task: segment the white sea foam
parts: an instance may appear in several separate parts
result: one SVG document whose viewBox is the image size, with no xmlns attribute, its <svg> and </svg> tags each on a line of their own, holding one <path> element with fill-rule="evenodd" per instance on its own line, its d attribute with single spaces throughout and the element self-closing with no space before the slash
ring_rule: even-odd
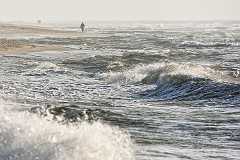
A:
<svg viewBox="0 0 240 160">
<path fill-rule="evenodd" d="M 48 73 L 46 72 L 67 72 L 67 69 L 62 67 L 50 62 L 42 62 L 40 63 L 36 66 L 36 67 L 32 69 L 32 68 L 25 72 L 25 74 L 38 75 L 44 75 Z"/>
<path fill-rule="evenodd" d="M 219 71 L 218 71 L 207 66 L 194 64 L 190 64 L 186 63 L 187 64 L 173 63 L 153 63 L 155 64 L 143 65 L 139 65 L 130 70 L 126 70 L 122 72 L 113 72 L 105 73 L 104 72 L 103 77 L 107 78 L 111 83 L 134 83 L 142 81 L 145 78 L 151 74 L 158 74 L 158 80 L 161 80 L 161 76 L 162 77 L 166 75 L 186 75 L 190 76 L 195 77 L 210 79 L 217 82 L 234 82 L 231 76 L 230 76 L 226 73 Z"/>
<path fill-rule="evenodd" d="M 17 107 L 17 104 L 7 103 L 0 100 L 0 159 L 3 160 L 131 160 L 135 159 L 134 156 L 133 145 L 129 135 L 125 132 L 118 128 L 107 125 L 100 122 L 95 122 L 91 124 L 86 122 L 82 123 L 77 126 L 68 126 L 59 124 L 59 123 L 42 119 L 36 115 L 28 112 L 23 112 L 12 110 Z"/>
</svg>

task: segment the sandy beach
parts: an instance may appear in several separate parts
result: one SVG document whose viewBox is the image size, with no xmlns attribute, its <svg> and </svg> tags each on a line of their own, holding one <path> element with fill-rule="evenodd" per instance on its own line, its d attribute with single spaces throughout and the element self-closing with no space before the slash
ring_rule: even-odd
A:
<svg viewBox="0 0 240 160">
<path fill-rule="evenodd" d="M 37 52 L 42 51 L 59 50 L 64 50 L 64 47 L 60 45 L 41 45 L 33 43 L 18 43 L 18 41 L 16 40 L 0 39 L 0 53 L 1 55 L 12 54 L 22 53 Z"/>
<path fill-rule="evenodd" d="M 0 53 L 1 55 L 10 54 L 25 53 L 42 51 L 55 50 L 64 50 L 64 46 L 62 45 L 42 44 L 38 44 L 35 42 L 22 42 L 21 39 L 28 37 L 32 38 L 53 37 L 71 37 L 78 36 L 80 32 L 68 31 L 58 30 L 51 27 L 45 27 L 26 25 L 1 24 L 0 22 Z"/>
</svg>

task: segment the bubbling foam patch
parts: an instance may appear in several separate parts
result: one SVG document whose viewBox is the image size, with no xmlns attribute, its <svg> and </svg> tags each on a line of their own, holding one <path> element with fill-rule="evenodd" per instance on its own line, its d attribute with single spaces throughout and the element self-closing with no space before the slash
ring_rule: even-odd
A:
<svg viewBox="0 0 240 160">
<path fill-rule="evenodd" d="M 78 160 L 131 160 L 135 159 L 134 151 L 134 147 L 129 135 L 129 134 L 117 127 L 113 127 L 99 122 L 88 123 L 84 122 L 77 125 L 62 125 L 56 122 L 43 119 L 34 114 L 27 112 L 12 110 L 18 106 L 17 104 L 8 103 L 0 100 L 0 159 L 5 160 Z"/>
</svg>

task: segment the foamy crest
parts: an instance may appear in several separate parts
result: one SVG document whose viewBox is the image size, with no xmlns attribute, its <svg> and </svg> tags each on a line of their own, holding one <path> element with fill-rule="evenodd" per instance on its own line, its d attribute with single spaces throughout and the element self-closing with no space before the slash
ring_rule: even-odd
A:
<svg viewBox="0 0 240 160">
<path fill-rule="evenodd" d="M 103 74 L 103 76 L 113 83 L 134 83 L 139 82 L 143 80 L 148 77 L 150 77 L 156 79 L 155 81 L 160 81 L 162 77 L 169 75 L 185 75 L 195 77 L 210 79 L 214 81 L 223 82 L 228 81 L 226 82 L 231 81 L 231 77 L 225 73 L 220 71 L 217 71 L 207 66 L 206 66 L 191 64 L 168 63 L 167 63 L 154 63 L 156 64 L 144 65 L 139 65 L 132 69 L 121 72 L 111 72 Z"/>
<path fill-rule="evenodd" d="M 0 101 L 0 159 L 3 160 L 72 160 L 133 160 L 134 156 L 133 145 L 128 134 L 116 127 L 112 127 L 108 125 L 97 122 L 90 124 L 86 122 L 82 123 L 77 126 L 72 125 L 68 126 L 59 124 L 59 123 L 42 119 L 36 115 L 26 112 L 22 112 L 11 110 L 18 106 L 15 104 L 6 104 L 6 102 Z"/>
<path fill-rule="evenodd" d="M 35 68 L 31 69 L 26 72 L 25 73 L 25 74 L 30 75 L 45 75 L 49 72 L 58 73 L 62 73 L 67 71 L 66 69 L 53 63 L 49 62 L 41 62 L 43 63 L 39 63 Z"/>
</svg>

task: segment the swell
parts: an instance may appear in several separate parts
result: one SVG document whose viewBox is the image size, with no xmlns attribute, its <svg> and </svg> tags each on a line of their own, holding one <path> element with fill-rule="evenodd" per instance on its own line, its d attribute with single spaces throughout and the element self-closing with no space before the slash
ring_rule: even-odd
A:
<svg viewBox="0 0 240 160">
<path fill-rule="evenodd" d="M 31 67 L 33 68 L 31 68 L 24 72 L 24 75 L 29 76 L 43 76 L 49 74 L 54 74 L 52 73 L 58 74 L 62 74 L 67 72 L 67 69 L 64 68 L 53 63 L 49 62 L 41 62 L 39 63 L 35 63 L 38 65 Z"/>
<path fill-rule="evenodd" d="M 196 48 L 219 48 L 234 47 L 240 47 L 240 43 L 238 41 L 228 42 L 205 42 L 189 41 L 185 41 L 178 45 L 181 49 L 183 47 Z"/>
<path fill-rule="evenodd" d="M 151 90 L 144 91 L 144 92 L 140 94 L 145 97 L 156 98 L 160 100 L 182 100 L 186 101 L 199 100 L 203 100 L 224 99 L 224 100 L 231 99 L 236 99 L 240 100 L 240 85 L 238 84 L 224 83 L 216 82 L 212 80 L 204 78 L 201 78 L 183 75 L 169 75 L 161 78 L 161 79 L 157 85 L 157 87 Z"/>
<path fill-rule="evenodd" d="M 129 118 L 127 115 L 121 113 L 117 113 L 109 110 L 105 110 L 98 108 L 82 108 L 81 106 L 77 105 L 45 105 L 47 106 L 36 107 L 32 107 L 28 112 L 36 114 L 45 119 L 49 120 L 53 120 L 61 124 L 78 124 L 84 122 L 94 123 L 100 121 L 106 124 L 114 125 L 119 126 L 123 128 L 126 128 L 130 126 L 139 127 L 140 127 L 146 123 L 143 120 L 139 119 L 137 120 Z"/>
<path fill-rule="evenodd" d="M 117 71 L 126 69 L 138 64 L 146 64 L 159 61 L 160 60 L 165 58 L 164 56 L 160 55 L 151 55 L 140 53 L 132 53 L 128 54 L 124 54 L 120 56 L 116 55 L 101 56 L 99 55 L 79 60 L 66 60 L 61 63 L 64 65 L 66 65 L 70 67 L 77 68 L 81 69 L 88 72 L 98 73 L 98 72 L 102 73 L 110 71 Z"/>
<path fill-rule="evenodd" d="M 219 71 L 207 66 L 191 64 L 165 63 L 156 63 L 149 65 L 141 65 L 129 70 L 122 72 L 111 72 L 103 74 L 103 75 L 108 81 L 112 83 L 127 84 L 139 84 L 144 86 L 149 85 L 154 85 L 155 87 L 145 91 L 138 93 L 144 98 L 152 98 L 162 100 L 190 100 L 231 99 L 235 99 L 240 100 L 240 91 L 239 76 L 240 75 L 236 76 L 235 72 L 229 71 Z"/>
</svg>

